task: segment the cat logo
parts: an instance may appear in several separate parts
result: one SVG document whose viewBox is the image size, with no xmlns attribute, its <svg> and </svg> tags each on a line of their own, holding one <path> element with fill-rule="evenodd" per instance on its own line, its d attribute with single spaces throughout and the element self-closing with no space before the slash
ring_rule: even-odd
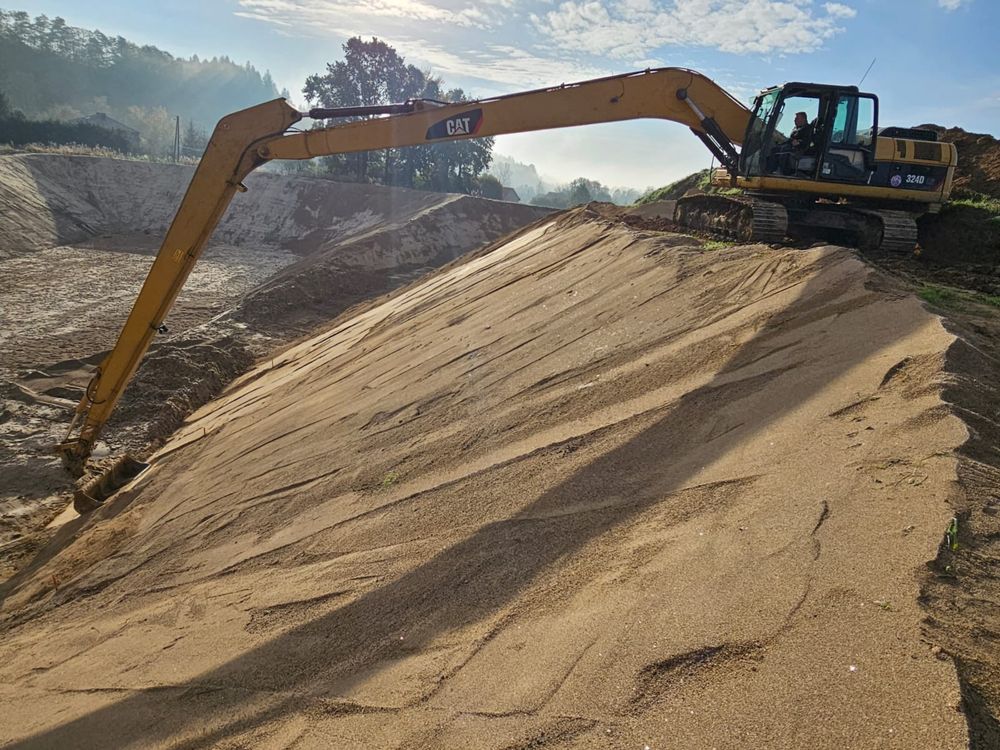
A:
<svg viewBox="0 0 1000 750">
<path fill-rule="evenodd" d="M 472 118 L 465 117 L 461 118 L 451 119 L 446 121 L 446 126 L 447 134 L 450 136 L 465 134 L 469 134 L 471 131 L 470 123 Z"/>
<path fill-rule="evenodd" d="M 434 124 L 427 130 L 426 139 L 430 140 L 444 138 L 476 135 L 480 129 L 483 121 L 481 109 L 475 109 L 446 119 Z"/>
</svg>

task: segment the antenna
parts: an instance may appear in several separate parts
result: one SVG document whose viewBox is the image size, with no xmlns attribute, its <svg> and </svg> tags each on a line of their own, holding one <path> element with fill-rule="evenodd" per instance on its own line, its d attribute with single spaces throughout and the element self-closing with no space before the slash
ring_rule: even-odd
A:
<svg viewBox="0 0 1000 750">
<path fill-rule="evenodd" d="M 873 59 L 858 84 L 859 88 L 878 59 L 877 57 L 873 57 Z"/>
</svg>

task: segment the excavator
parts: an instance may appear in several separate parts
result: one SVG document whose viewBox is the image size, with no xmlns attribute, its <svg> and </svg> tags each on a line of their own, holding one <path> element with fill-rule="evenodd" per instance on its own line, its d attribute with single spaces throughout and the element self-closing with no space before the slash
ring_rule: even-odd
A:
<svg viewBox="0 0 1000 750">
<path fill-rule="evenodd" d="M 55 448 L 69 472 L 83 478 L 96 440 L 156 334 L 165 332 L 164 321 L 200 254 L 236 193 L 248 190 L 242 182 L 255 169 L 274 160 L 302 160 L 322 156 L 642 118 L 668 119 L 687 126 L 721 164 L 711 175 L 711 184 L 736 190 L 685 196 L 676 202 L 673 219 L 683 226 L 721 233 L 745 242 L 778 243 L 791 231 L 835 232 L 860 248 L 880 252 L 913 251 L 917 236 L 916 217 L 939 210 L 949 197 L 958 156 L 953 144 L 938 142 L 933 131 L 879 127 L 878 98 L 855 87 L 793 82 L 763 90 L 749 109 L 708 77 L 688 69 L 663 67 L 485 99 L 452 103 L 418 99 L 396 104 L 314 109 L 302 114 L 281 98 L 228 115 L 219 121 L 114 348 L 98 366 L 75 411 L 65 439 Z M 73 505 L 82 513 L 93 510 L 149 466 L 125 455 L 100 474 L 79 482 Z M 306 117 L 317 121 L 349 120 L 308 130 L 292 129 Z M 793 137 L 795 120 L 809 120 L 809 143 Z"/>
</svg>

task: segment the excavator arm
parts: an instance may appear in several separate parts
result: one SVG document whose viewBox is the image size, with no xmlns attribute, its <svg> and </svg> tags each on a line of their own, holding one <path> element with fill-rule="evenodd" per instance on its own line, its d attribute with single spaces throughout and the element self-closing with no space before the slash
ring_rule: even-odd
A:
<svg viewBox="0 0 1000 750">
<path fill-rule="evenodd" d="M 241 181 L 254 169 L 273 159 L 299 160 L 322 156 L 642 118 L 668 119 L 687 125 L 734 175 L 738 153 L 751 112 L 706 76 L 686 69 L 664 68 L 603 78 L 476 101 L 444 103 L 421 100 L 383 106 L 312 110 L 304 115 L 279 99 L 228 115 L 219 122 L 114 348 L 98 367 L 77 408 L 65 440 L 56 447 L 69 471 L 80 476 L 100 433 L 157 332 L 166 331 L 162 324 L 209 238 L 236 192 L 246 190 Z M 372 117 L 316 130 L 286 132 L 304 117 L 327 119 L 354 116 Z M 97 494 L 108 495 L 114 488 L 105 486 Z"/>
<path fill-rule="evenodd" d="M 398 113 L 400 107 L 412 107 L 408 113 L 385 118 L 359 121 L 328 128 L 287 135 L 258 146 L 258 154 L 265 159 L 307 159 L 318 156 L 433 143 L 438 141 L 482 137 L 643 118 L 658 118 L 684 123 L 709 143 L 724 165 L 739 157 L 733 146 L 741 144 L 751 112 L 711 80 L 691 70 L 669 68 L 604 78 L 477 101 L 447 104 L 417 101 L 402 105 L 389 105 Z M 357 112 L 367 108 L 350 108 L 342 110 L 312 110 L 308 116 L 321 119 L 326 113 Z"/>
</svg>

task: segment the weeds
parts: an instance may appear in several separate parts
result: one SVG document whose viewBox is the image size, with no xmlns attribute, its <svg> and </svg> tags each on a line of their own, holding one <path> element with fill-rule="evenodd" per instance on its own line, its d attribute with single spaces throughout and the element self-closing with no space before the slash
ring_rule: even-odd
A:
<svg viewBox="0 0 1000 750">
<path fill-rule="evenodd" d="M 967 309 L 970 304 L 977 304 L 1000 308 L 1000 295 L 992 295 L 940 285 L 924 284 L 918 291 L 918 296 L 927 303 L 945 309 L 962 310 Z"/>
<path fill-rule="evenodd" d="M 984 194 L 973 191 L 960 189 L 955 191 L 948 205 L 943 209 L 942 213 L 945 213 L 955 206 L 965 206 L 986 211 L 992 215 L 991 220 L 996 220 L 1000 219 L 1000 199 Z"/>
</svg>

